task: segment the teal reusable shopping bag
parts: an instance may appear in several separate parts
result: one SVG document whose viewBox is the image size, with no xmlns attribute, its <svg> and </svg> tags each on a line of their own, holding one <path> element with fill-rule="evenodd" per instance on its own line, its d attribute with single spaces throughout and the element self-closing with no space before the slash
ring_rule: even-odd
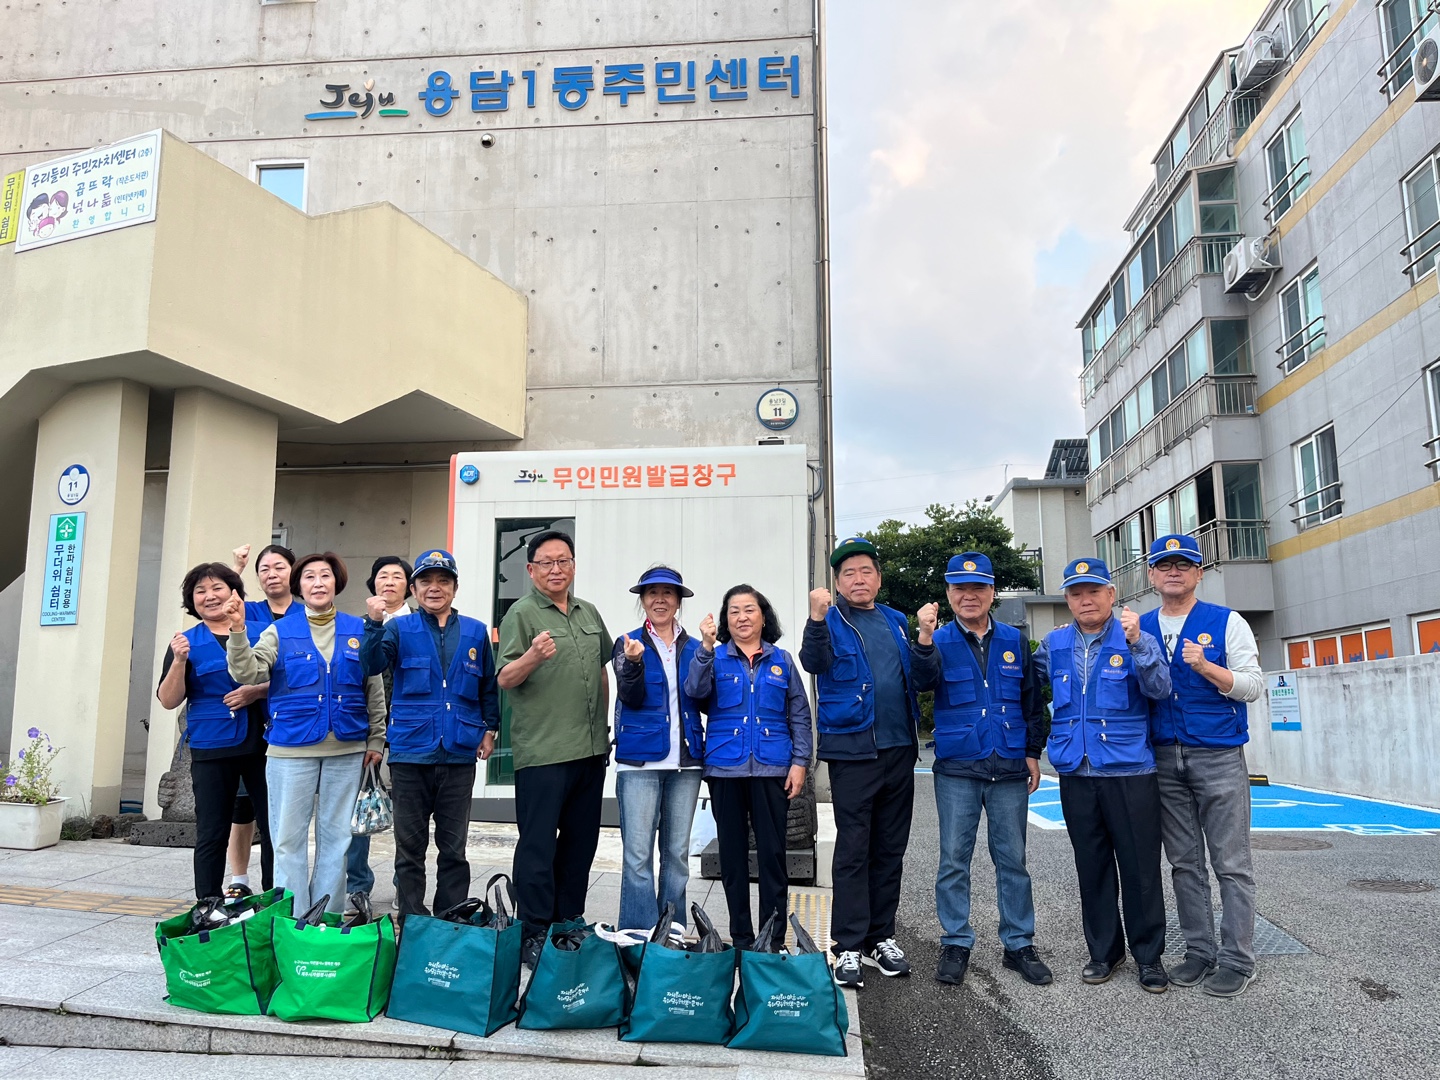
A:
<svg viewBox="0 0 1440 1080">
<path fill-rule="evenodd" d="M 621 1025 L 620 1039 L 630 1041 L 724 1044 L 734 1030 L 734 1013 L 730 1004 L 735 982 L 736 952 L 728 946 L 723 952 L 703 953 L 668 947 L 652 941 L 642 946 L 637 982 L 629 1014 Z"/>
<path fill-rule="evenodd" d="M 504 874 L 493 877 L 487 891 L 497 899 L 493 907 L 487 903 L 467 922 L 455 921 L 452 912 L 437 918 L 414 915 L 406 917 L 387 1015 L 390 1017 L 485 1037 L 517 1018 L 523 926 L 511 916 L 513 902 L 507 909 L 497 880 L 503 878 L 508 889 L 510 879 Z"/>
<path fill-rule="evenodd" d="M 626 990 L 619 952 L 613 942 L 603 939 L 581 920 L 551 925 L 532 977 L 520 1002 L 519 1028 L 537 1030 L 616 1027 L 625 1016 Z M 562 945 L 579 945 L 575 948 L 563 948 Z"/>
<path fill-rule="evenodd" d="M 194 934 L 190 912 L 156 925 L 156 940 L 166 977 L 167 999 L 171 1004 L 204 1012 L 262 1016 L 279 979 L 270 938 L 270 923 L 274 918 L 291 916 L 294 895 L 280 887 L 269 891 L 226 906 L 228 910 L 252 910 L 254 914 L 243 920 Z"/>
<path fill-rule="evenodd" d="M 793 914 L 790 919 L 795 929 L 798 954 L 781 953 L 741 952 L 739 964 L 740 980 L 735 1002 L 736 1032 L 727 1045 L 736 1048 L 840 1056 L 846 1056 L 845 1036 L 848 1030 L 848 1011 L 839 987 L 835 985 L 825 953 L 819 951 Z"/>
</svg>

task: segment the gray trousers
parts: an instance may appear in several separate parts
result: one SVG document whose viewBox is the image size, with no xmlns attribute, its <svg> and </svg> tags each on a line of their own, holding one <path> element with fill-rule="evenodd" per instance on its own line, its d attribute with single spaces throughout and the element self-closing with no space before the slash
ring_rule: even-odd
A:
<svg viewBox="0 0 1440 1080">
<path fill-rule="evenodd" d="M 1179 918 L 1185 939 L 1187 955 L 1249 975 L 1254 973 L 1255 886 L 1250 845 L 1251 797 L 1244 747 L 1200 748 L 1174 744 L 1154 747 L 1160 792 L 1162 842 L 1170 865 Z M 1212 896 L 1206 860 L 1206 848 L 1219 885 L 1222 913 L 1218 956 L 1215 943 Z"/>
</svg>

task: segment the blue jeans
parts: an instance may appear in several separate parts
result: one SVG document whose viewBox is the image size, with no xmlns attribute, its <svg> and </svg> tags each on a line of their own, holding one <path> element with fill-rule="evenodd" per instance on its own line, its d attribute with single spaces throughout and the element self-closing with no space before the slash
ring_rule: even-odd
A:
<svg viewBox="0 0 1440 1080">
<path fill-rule="evenodd" d="M 989 852 L 996 871 L 1001 944 L 1008 951 L 1016 951 L 1033 943 L 1035 917 L 1031 881 L 1024 861 L 1029 802 L 1025 778 L 992 781 L 934 774 L 934 783 L 940 834 L 940 856 L 936 887 L 937 913 L 943 930 L 941 944 L 972 948 L 976 937 L 970 923 L 971 864 L 982 807 L 986 815 Z"/>
<path fill-rule="evenodd" d="M 642 769 L 617 772 L 616 786 L 623 846 L 623 867 L 620 898 L 619 929 L 652 929 L 667 903 L 675 904 L 674 920 L 684 926 L 687 920 L 686 891 L 689 875 L 689 841 L 702 775 L 701 769 Z M 654 866 L 657 834 L 659 839 L 660 869 L 658 896 Z"/>
<path fill-rule="evenodd" d="M 346 893 L 370 893 L 373 889 L 375 878 L 373 871 L 369 865 L 370 835 L 353 835 L 346 855 Z"/>
<path fill-rule="evenodd" d="M 346 860 L 351 838 L 351 819 L 359 789 L 364 751 L 339 756 L 302 758 L 268 757 L 266 771 L 272 838 L 275 851 L 275 884 L 294 892 L 294 910 L 300 914 L 328 893 L 327 911 L 338 913 L 344 911 Z M 316 838 L 313 871 L 309 856 L 309 837 L 313 816 Z"/>
</svg>

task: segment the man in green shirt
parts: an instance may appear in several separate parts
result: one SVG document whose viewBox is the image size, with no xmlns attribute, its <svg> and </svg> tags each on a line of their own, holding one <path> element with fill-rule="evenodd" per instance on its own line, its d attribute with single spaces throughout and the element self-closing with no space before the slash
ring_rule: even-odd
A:
<svg viewBox="0 0 1440 1080">
<path fill-rule="evenodd" d="M 518 840 L 512 870 L 525 937 L 521 958 L 533 969 L 549 924 L 584 915 L 587 887 L 598 840 L 609 743 L 607 665 L 614 644 L 596 607 L 570 593 L 576 571 L 572 538 L 563 532 L 546 531 L 532 537 L 527 548 L 527 569 L 533 587 L 507 611 L 500 628 L 497 683 L 509 696 Z"/>
</svg>

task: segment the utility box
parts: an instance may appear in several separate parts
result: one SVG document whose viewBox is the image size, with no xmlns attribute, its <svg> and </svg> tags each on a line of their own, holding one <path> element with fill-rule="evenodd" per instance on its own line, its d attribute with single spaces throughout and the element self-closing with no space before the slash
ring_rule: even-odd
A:
<svg viewBox="0 0 1440 1080">
<path fill-rule="evenodd" d="M 451 461 L 450 543 L 461 573 L 456 609 L 484 620 L 498 643 L 498 628 L 508 608 L 532 587 L 526 569 L 526 546 L 531 536 L 554 527 L 575 538 L 575 594 L 596 605 L 614 639 L 643 624 L 637 596 L 629 592 L 644 570 L 660 562 L 679 570 L 695 596 L 683 604 L 679 621 L 694 636 L 705 614 L 717 614 L 726 589 L 747 582 L 769 599 L 783 627 L 779 645 L 796 655 L 808 610 L 812 486 L 804 445 L 667 449 L 485 452 L 456 454 Z M 502 705 L 503 724 L 495 755 L 478 771 L 472 815 L 477 820 L 514 821 L 514 790 L 508 712 Z M 606 782 L 605 824 L 616 825 L 613 766 Z"/>
</svg>

